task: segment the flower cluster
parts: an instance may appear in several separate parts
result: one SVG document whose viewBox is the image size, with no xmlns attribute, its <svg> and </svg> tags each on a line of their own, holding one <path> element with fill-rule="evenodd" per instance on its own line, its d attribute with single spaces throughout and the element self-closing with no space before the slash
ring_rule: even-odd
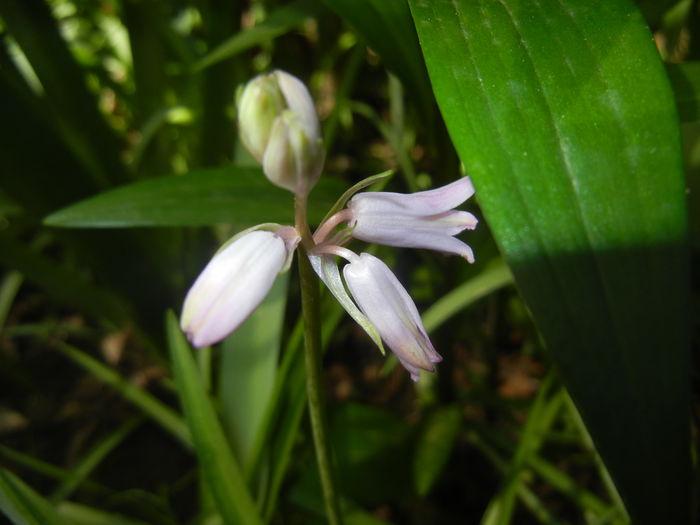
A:
<svg viewBox="0 0 700 525">
<path fill-rule="evenodd" d="M 454 236 L 466 229 L 474 229 L 478 221 L 471 213 L 453 209 L 473 195 L 474 189 L 468 176 L 440 188 L 411 194 L 380 192 L 355 193 L 368 184 L 360 183 L 337 203 L 332 214 L 320 225 L 311 238 L 302 240 L 301 232 L 307 225 L 284 226 L 276 224 L 263 224 L 240 233 L 225 244 L 204 269 L 186 296 L 180 325 L 193 344 L 199 347 L 218 342 L 236 329 L 253 312 L 268 293 L 277 275 L 289 268 L 296 247 L 303 242 L 314 270 L 345 309 L 364 329 L 381 349 L 383 341 L 393 351 L 414 380 L 418 380 L 420 370 L 433 371 L 441 358 L 430 341 L 415 305 L 408 293 L 385 263 L 368 253 L 357 254 L 345 247 L 353 238 L 368 242 L 399 247 L 430 249 L 463 257 L 470 262 L 474 260 L 472 249 Z M 238 95 L 239 129 L 243 143 L 263 166 L 263 171 L 270 181 L 293 192 L 302 204 L 321 173 L 324 155 L 319 123 L 310 94 L 302 82 L 285 72 L 275 71 L 252 79 Z M 336 255 L 347 261 L 341 272 L 336 261 Z"/>
</svg>

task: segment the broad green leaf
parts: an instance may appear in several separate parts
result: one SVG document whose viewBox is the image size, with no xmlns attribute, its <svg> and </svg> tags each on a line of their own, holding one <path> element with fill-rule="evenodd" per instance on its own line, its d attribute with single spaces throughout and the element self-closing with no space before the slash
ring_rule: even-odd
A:
<svg viewBox="0 0 700 525">
<path fill-rule="evenodd" d="M 244 465 L 248 463 L 251 450 L 258 434 L 273 392 L 278 364 L 289 277 L 289 272 L 278 277 L 265 299 L 252 314 L 235 332 L 225 339 L 222 345 L 219 389 L 223 421 L 237 456 Z"/>
<path fill-rule="evenodd" d="M 274 11 L 261 23 L 249 29 L 239 32 L 223 42 L 198 61 L 193 67 L 194 71 L 199 71 L 221 61 L 232 57 L 252 47 L 266 43 L 300 25 L 307 19 L 315 15 L 319 10 L 319 3 L 315 0 L 297 0 Z"/>
<path fill-rule="evenodd" d="M 67 525 L 68 522 L 60 518 L 49 502 L 9 471 L 0 467 L 0 510 L 14 525 Z"/>
<path fill-rule="evenodd" d="M 421 109 L 426 125 L 430 125 L 434 111 L 430 86 L 414 27 L 412 23 L 409 9 L 405 0 L 325 0 L 325 3 L 345 19 L 367 42 L 381 57 L 386 67 L 394 72 L 402 81 L 408 93 L 412 96 Z"/>
<path fill-rule="evenodd" d="M 671 91 L 652 39 L 638 11 L 628 0 L 552 1 L 505 0 L 498 2 L 409 0 L 438 103 L 458 153 L 475 184 L 477 197 L 490 227 L 593 438 L 616 483 L 635 523 L 684 523 L 688 521 L 689 471 L 687 296 L 689 287 L 686 248 L 686 210 L 677 118 Z"/>
<path fill-rule="evenodd" d="M 214 496 L 219 511 L 225 523 L 256 524 L 262 523 L 238 463 L 232 454 L 213 406 L 204 388 L 199 370 L 181 331 L 175 316 L 172 312 L 168 312 L 166 329 L 179 395 L 190 429 L 194 446 L 203 475 Z"/>
<path fill-rule="evenodd" d="M 155 178 L 114 189 L 55 212 L 44 220 L 47 225 L 65 227 L 88 227 L 93 228 L 151 226 L 185 226 L 210 225 L 222 223 L 251 224 L 268 222 L 293 223 L 293 195 L 287 191 L 272 185 L 258 168 L 228 167 L 198 171 L 182 176 L 171 176 Z M 318 222 L 332 205 L 343 190 L 343 185 L 333 179 L 322 178 L 309 196 L 309 217 L 311 222 Z"/>
</svg>

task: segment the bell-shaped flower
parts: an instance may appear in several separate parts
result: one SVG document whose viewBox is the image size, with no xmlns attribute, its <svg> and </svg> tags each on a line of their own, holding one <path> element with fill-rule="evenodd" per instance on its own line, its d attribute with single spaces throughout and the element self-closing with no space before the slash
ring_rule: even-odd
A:
<svg viewBox="0 0 700 525">
<path fill-rule="evenodd" d="M 368 192 L 356 194 L 348 203 L 348 225 L 353 227 L 352 236 L 363 241 L 398 247 L 423 248 L 459 255 L 471 262 L 475 261 L 470 246 L 453 237 L 466 229 L 474 229 L 479 221 L 470 213 L 453 209 L 465 201 L 474 194 L 474 189 L 469 177 L 464 177 L 448 185 L 432 190 L 408 194 L 385 192 Z"/>
<path fill-rule="evenodd" d="M 441 362 L 441 356 L 436 352 L 429 339 L 415 305 L 408 293 L 388 267 L 379 259 L 366 252 L 352 258 L 350 263 L 344 266 L 343 273 L 347 286 L 360 309 L 376 328 L 383 340 L 396 355 L 402 364 L 409 372 L 414 382 L 419 379 L 420 370 L 435 371 L 434 363 Z"/>
<path fill-rule="evenodd" d="M 307 194 L 319 176 L 323 163 L 324 153 L 318 117 L 311 97 L 305 85 L 297 78 L 283 71 L 278 70 L 266 75 L 260 75 L 246 84 L 237 97 L 239 129 L 242 142 L 256 159 L 263 164 L 263 170 L 270 181 L 297 194 Z"/>
<path fill-rule="evenodd" d="M 274 225 L 262 225 L 243 232 L 232 239 L 217 252 L 199 276 L 186 295 L 181 318 L 181 327 L 195 347 L 206 346 L 220 341 L 240 326 L 262 301 L 269 291 L 277 275 L 289 267 L 295 249 L 301 238 L 293 227 Z M 273 231 L 265 231 L 257 228 L 267 228 Z"/>
</svg>

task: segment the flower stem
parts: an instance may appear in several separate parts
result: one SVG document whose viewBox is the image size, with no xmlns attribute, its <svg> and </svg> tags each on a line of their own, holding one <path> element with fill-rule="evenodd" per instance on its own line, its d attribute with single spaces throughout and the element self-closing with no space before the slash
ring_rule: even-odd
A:
<svg viewBox="0 0 700 525">
<path fill-rule="evenodd" d="M 307 372 L 307 389 L 309 413 L 325 507 L 328 521 L 332 525 L 342 525 L 338 502 L 333 480 L 332 465 L 326 432 L 322 399 L 320 318 L 318 280 L 311 266 L 305 249 L 301 247 L 299 259 L 299 270 L 305 344 L 305 361 Z"/>
<path fill-rule="evenodd" d="M 332 464 L 326 431 L 323 408 L 321 372 L 321 330 L 319 282 L 308 258 L 308 251 L 314 248 L 315 244 L 308 225 L 306 210 L 306 196 L 297 194 L 295 201 L 295 227 L 302 238 L 298 259 L 303 320 L 304 324 L 305 362 L 307 373 L 307 390 L 308 404 L 311 426 L 327 518 L 330 525 L 343 525 L 333 479 Z"/>
</svg>

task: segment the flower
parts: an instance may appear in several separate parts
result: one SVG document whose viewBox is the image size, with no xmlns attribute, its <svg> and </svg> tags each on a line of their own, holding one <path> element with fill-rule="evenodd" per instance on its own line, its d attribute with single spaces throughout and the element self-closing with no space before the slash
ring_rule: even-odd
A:
<svg viewBox="0 0 700 525">
<path fill-rule="evenodd" d="M 262 225 L 237 235 L 216 254 L 201 273 L 186 295 L 181 318 L 181 327 L 195 347 L 206 346 L 220 341 L 240 326 L 262 301 L 269 291 L 277 275 L 288 268 L 294 251 L 300 239 L 295 229 L 288 226 Z M 270 227 L 275 231 L 265 231 L 257 229 Z"/>
<path fill-rule="evenodd" d="M 416 307 L 408 293 L 385 263 L 368 253 L 363 253 L 355 257 L 342 269 L 347 286 L 360 309 L 374 325 L 382 338 L 409 372 L 414 382 L 419 379 L 420 369 L 433 372 L 435 370 L 434 363 L 440 362 L 442 358 L 435 350 L 428 337 Z"/>
<path fill-rule="evenodd" d="M 348 224 L 353 227 L 352 236 L 363 241 L 398 247 L 423 248 L 459 255 L 474 263 L 473 253 L 469 245 L 453 237 L 466 229 L 474 229 L 479 221 L 469 212 L 452 210 L 474 194 L 474 189 L 469 177 L 464 177 L 452 183 L 437 189 L 409 194 L 404 194 L 385 192 L 368 192 L 356 194 L 348 204 L 349 219 Z"/>
<path fill-rule="evenodd" d="M 466 229 L 474 229 L 478 221 L 472 214 L 454 209 L 475 193 L 468 176 L 435 190 L 406 194 L 382 192 L 356 193 L 389 173 L 370 177 L 356 184 L 340 197 L 314 234 L 305 238 L 305 251 L 314 270 L 343 307 L 384 353 L 383 340 L 397 356 L 414 381 L 419 380 L 420 370 L 435 372 L 435 364 L 442 359 L 431 343 L 416 307 L 408 293 L 385 263 L 368 253 L 357 254 L 344 247 L 353 237 L 364 241 L 400 247 L 426 248 L 459 255 L 473 263 L 474 259 L 471 247 L 453 237 Z M 275 184 L 295 193 L 297 227 L 263 224 L 244 231 L 230 240 L 209 262 L 186 295 L 181 318 L 181 328 L 195 346 L 200 347 L 218 342 L 237 329 L 267 295 L 278 273 L 286 271 L 301 239 L 298 231 L 308 231 L 306 220 L 307 196 L 320 175 L 325 156 L 317 114 L 309 92 L 300 80 L 282 70 L 253 78 L 238 94 L 239 129 L 242 142 L 262 165 L 266 177 Z M 342 277 L 334 256 L 346 259 Z"/>
<path fill-rule="evenodd" d="M 318 119 L 312 98 L 304 84 L 297 78 L 285 72 L 277 70 L 267 75 L 260 75 L 246 84 L 237 97 L 239 116 L 239 131 L 242 142 L 255 158 L 263 164 L 263 171 L 270 181 L 297 194 L 306 195 L 319 177 L 323 164 L 324 152 Z"/>
</svg>

